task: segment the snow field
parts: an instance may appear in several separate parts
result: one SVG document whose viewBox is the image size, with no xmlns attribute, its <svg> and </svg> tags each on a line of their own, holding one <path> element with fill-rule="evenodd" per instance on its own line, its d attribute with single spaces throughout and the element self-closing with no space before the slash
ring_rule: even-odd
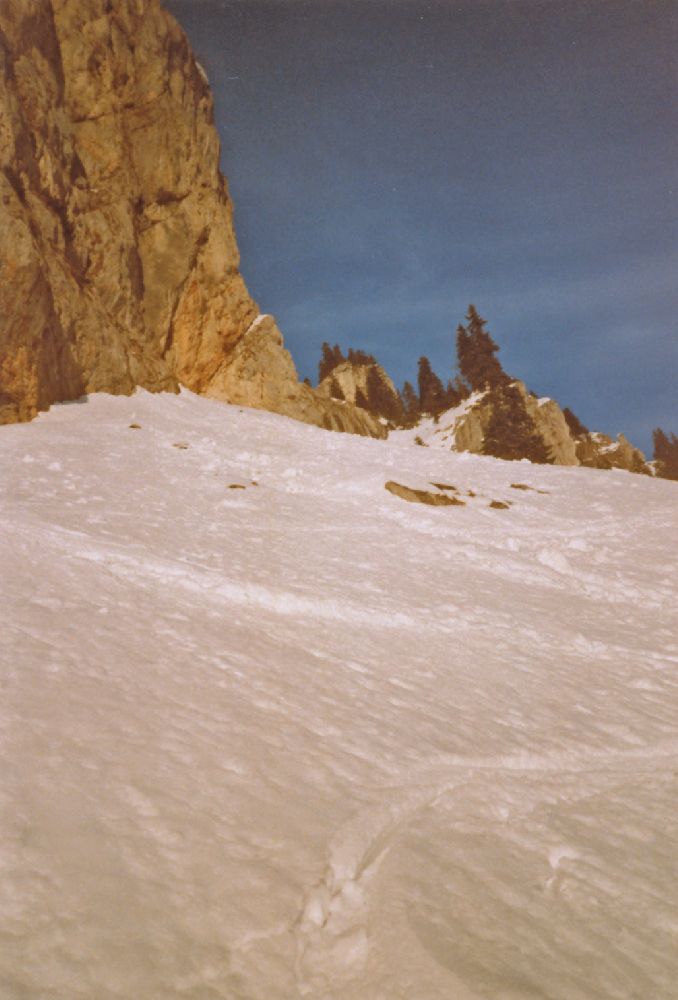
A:
<svg viewBox="0 0 678 1000">
<path fill-rule="evenodd" d="M 193 397 L 138 394 L 130 398 L 94 396 L 85 404 L 56 407 L 32 424 L 0 428 L 2 751 L 0 984 L 2 998 L 189 1000 L 382 1000 L 533 1000 L 676 1000 L 678 976 L 678 835 L 675 818 L 678 765 L 675 484 L 619 472 L 543 467 L 328 433 L 275 416 Z M 453 485 L 467 506 L 433 508 L 405 502 L 383 490 L 388 479 L 422 490 L 436 482 Z"/>
</svg>

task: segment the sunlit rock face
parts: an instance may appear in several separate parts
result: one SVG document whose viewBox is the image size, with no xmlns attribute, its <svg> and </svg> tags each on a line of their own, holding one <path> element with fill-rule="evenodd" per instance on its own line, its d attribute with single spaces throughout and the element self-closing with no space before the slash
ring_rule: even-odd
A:
<svg viewBox="0 0 678 1000">
<path fill-rule="evenodd" d="M 375 373 L 384 390 L 392 399 L 397 406 L 398 400 L 398 392 L 391 378 L 379 364 L 359 364 L 349 361 L 344 361 L 336 367 L 319 383 L 318 390 L 322 395 L 330 397 L 336 394 L 341 398 L 352 404 L 356 402 L 356 395 L 362 393 L 366 399 L 369 393 L 368 381 L 371 371 Z"/>
<path fill-rule="evenodd" d="M 567 466 L 574 466 L 578 464 L 575 443 L 560 406 L 553 400 L 547 397 L 537 398 L 529 393 L 523 383 L 518 383 L 524 398 L 526 408 L 534 423 L 535 427 L 543 438 L 555 464 Z"/>
<path fill-rule="evenodd" d="M 299 382 L 293 360 L 283 344 L 282 336 L 272 315 L 261 315 L 256 318 L 213 376 L 204 394 L 214 398 L 225 399 L 239 404 L 273 411 L 333 430 L 350 432 L 375 437 L 385 437 L 387 432 L 383 424 L 364 409 L 329 397 Z"/>
<path fill-rule="evenodd" d="M 242 279 L 227 185 L 219 170 L 219 141 L 213 123 L 213 102 L 208 83 L 179 25 L 153 0 L 2 0 L 0 14 L 0 421 L 28 420 L 51 403 L 95 391 L 129 393 L 138 385 L 154 391 L 185 387 L 223 399 L 248 397 L 250 404 L 274 408 L 281 399 L 284 412 L 318 424 L 332 422 L 326 405 L 298 389 L 302 404 L 295 410 L 289 386 L 298 384 L 297 374 L 280 338 L 265 341 L 265 355 L 273 370 L 267 377 L 264 362 L 255 365 L 257 388 L 245 389 L 227 374 L 231 358 L 260 313 Z M 346 424 L 365 433 L 380 433 L 361 417 L 344 416 Z M 287 387 L 260 390 L 262 378 L 272 382 L 283 372 Z M 249 369 L 235 357 L 242 378 Z"/>
<path fill-rule="evenodd" d="M 603 469 L 617 468 L 637 473 L 651 474 L 651 470 L 642 452 L 631 444 L 622 434 L 615 440 L 599 432 L 587 433 L 579 437 L 574 436 L 558 403 L 548 398 L 539 398 L 532 394 L 522 382 L 516 381 L 515 385 L 520 393 L 535 430 L 542 436 L 550 453 L 553 464 L 567 466 L 581 465 Z M 422 444 L 449 448 L 456 451 L 483 454 L 484 440 L 495 403 L 495 392 L 489 389 L 481 393 L 475 393 L 457 407 L 442 414 L 436 422 L 426 421 L 418 432 Z"/>
<path fill-rule="evenodd" d="M 518 389 L 535 428 L 542 436 L 552 456 L 555 465 L 578 465 L 575 444 L 561 409 L 555 401 L 548 398 L 537 398 L 530 393 L 522 382 L 516 381 L 515 385 Z M 457 450 L 475 453 L 482 453 L 485 434 L 492 414 L 495 400 L 491 389 L 464 403 L 454 415 L 453 426 L 455 446 Z"/>
</svg>

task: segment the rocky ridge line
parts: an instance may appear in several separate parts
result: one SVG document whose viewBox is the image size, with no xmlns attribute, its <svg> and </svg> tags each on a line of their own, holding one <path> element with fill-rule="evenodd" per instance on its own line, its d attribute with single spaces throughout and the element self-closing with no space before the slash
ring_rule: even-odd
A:
<svg viewBox="0 0 678 1000">
<path fill-rule="evenodd" d="M 589 467 L 603 469 L 619 468 L 636 473 L 653 474 L 653 470 L 642 452 L 634 446 L 621 434 L 615 440 L 600 432 L 589 432 L 577 436 L 573 434 L 558 403 L 551 398 L 536 398 L 521 381 L 516 380 L 512 383 L 517 387 L 534 428 L 542 437 L 556 465 Z M 482 454 L 484 439 L 493 411 L 495 400 L 493 390 L 489 389 L 482 393 L 475 393 L 457 407 L 442 413 L 436 421 L 426 420 L 407 434 L 415 434 L 423 444 L 446 448 L 456 451 Z"/>
</svg>

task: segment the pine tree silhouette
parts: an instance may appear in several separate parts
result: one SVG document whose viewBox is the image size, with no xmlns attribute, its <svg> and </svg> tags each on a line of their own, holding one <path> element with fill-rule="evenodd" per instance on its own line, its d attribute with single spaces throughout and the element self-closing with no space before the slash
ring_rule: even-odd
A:
<svg viewBox="0 0 678 1000">
<path fill-rule="evenodd" d="M 656 428 L 653 432 L 653 457 L 656 464 L 657 476 L 671 480 L 678 480 L 678 437 L 673 433 L 667 434 L 660 428 Z"/>
<path fill-rule="evenodd" d="M 366 384 L 366 396 L 369 410 L 377 415 L 385 418 L 390 421 L 395 422 L 402 419 L 402 409 L 399 398 L 392 392 L 381 376 L 375 363 L 368 370 Z"/>
<path fill-rule="evenodd" d="M 418 373 L 419 405 L 421 413 L 426 413 L 432 415 L 438 414 L 444 410 L 446 405 L 445 390 L 440 378 L 433 372 L 429 359 L 423 355 L 418 361 Z"/>
<path fill-rule="evenodd" d="M 480 317 L 474 305 L 470 304 L 468 309 L 466 329 L 460 324 L 457 329 L 457 351 L 458 365 L 461 375 L 474 391 L 480 391 L 507 383 L 508 378 L 496 356 L 499 349 L 496 343 L 485 329 L 486 321 Z"/>
<path fill-rule="evenodd" d="M 588 429 L 573 412 L 570 408 L 566 407 L 563 410 L 563 415 L 573 436 L 576 438 L 585 436 L 589 433 Z"/>
<path fill-rule="evenodd" d="M 370 409 L 369 408 L 368 401 L 366 397 L 364 392 L 358 387 L 355 394 L 355 405 L 366 410 Z"/>
<path fill-rule="evenodd" d="M 419 398 L 416 393 L 412 385 L 409 381 L 405 381 L 402 389 L 401 396 L 403 407 L 403 422 L 406 427 L 413 426 L 416 424 L 420 416 Z"/>
<path fill-rule="evenodd" d="M 340 364 L 346 360 L 338 344 L 331 347 L 328 342 L 323 342 L 321 350 L 321 357 L 318 368 L 318 381 L 321 382 Z"/>
<path fill-rule="evenodd" d="M 377 364 L 375 357 L 372 355 L 359 349 L 357 350 L 349 347 L 346 360 L 355 365 L 372 365 Z"/>
</svg>

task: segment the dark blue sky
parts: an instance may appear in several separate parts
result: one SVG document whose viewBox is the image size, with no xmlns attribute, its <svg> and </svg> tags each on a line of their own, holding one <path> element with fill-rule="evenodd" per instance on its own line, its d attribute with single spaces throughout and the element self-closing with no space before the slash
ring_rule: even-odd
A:
<svg viewBox="0 0 678 1000">
<path fill-rule="evenodd" d="M 593 429 L 625 434 L 647 451 L 653 426 L 678 431 L 678 55 L 678 3 L 671 0 L 326 0 L 171 0 L 166 4 L 186 30 L 214 89 L 223 165 L 234 199 L 243 273 L 262 310 L 275 314 L 302 376 L 314 378 L 322 340 L 372 351 L 397 381 L 415 380 L 417 357 L 426 353 L 443 379 L 454 372 L 454 331 L 472 301 L 487 319 L 506 370 L 571 408 Z"/>
</svg>

